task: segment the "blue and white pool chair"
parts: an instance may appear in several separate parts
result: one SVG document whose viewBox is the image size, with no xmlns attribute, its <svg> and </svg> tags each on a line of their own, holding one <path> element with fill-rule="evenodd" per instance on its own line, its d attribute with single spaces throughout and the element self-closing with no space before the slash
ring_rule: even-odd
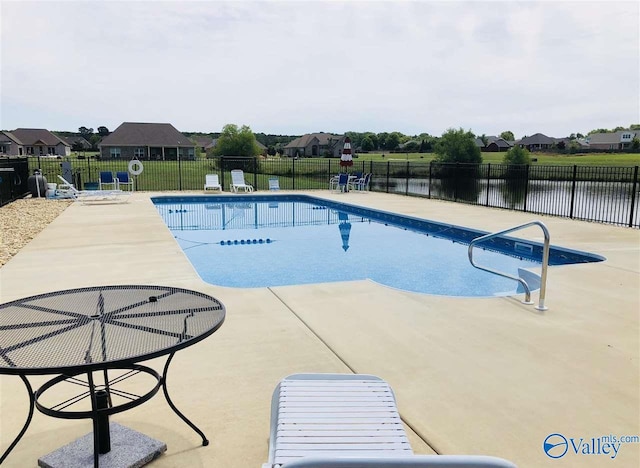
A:
<svg viewBox="0 0 640 468">
<path fill-rule="evenodd" d="M 335 178 L 330 179 L 330 189 L 333 189 L 335 186 L 335 190 L 340 192 L 344 192 L 348 191 L 351 185 L 349 181 L 349 175 L 346 173 L 341 173 Z"/>
<path fill-rule="evenodd" d="M 269 190 L 276 191 L 280 189 L 279 184 L 279 179 L 276 177 L 270 177 L 269 180 Z"/>
<path fill-rule="evenodd" d="M 369 188 L 372 175 L 371 173 L 368 173 L 352 182 L 352 185 L 355 190 L 362 191 L 367 191 Z"/>
<path fill-rule="evenodd" d="M 121 172 L 116 172 L 116 187 L 118 190 L 122 190 L 122 186 L 127 187 L 129 191 L 135 191 L 134 184 L 134 180 L 129 177 L 129 173 L 126 171 Z"/>
<path fill-rule="evenodd" d="M 221 193 L 223 190 L 221 184 L 219 183 L 219 179 L 218 174 L 207 174 L 205 177 L 204 191 L 206 192 L 212 190 L 219 190 Z"/>
<path fill-rule="evenodd" d="M 108 171 L 102 171 L 99 175 L 99 190 L 103 190 L 106 188 L 111 188 L 107 186 L 112 186 L 113 190 L 117 190 L 117 179 L 115 179 L 112 172 Z"/>
<path fill-rule="evenodd" d="M 268 461 L 262 468 L 465 468 L 516 468 L 513 464 L 501 458 L 478 456 L 415 455 L 411 448 L 396 406 L 395 396 L 388 383 L 377 376 L 352 374 L 294 374 L 283 379 L 277 386 L 273 394 L 271 408 L 271 428 Z"/>
<path fill-rule="evenodd" d="M 246 184 L 243 171 L 238 169 L 231 171 L 231 175 L 232 179 L 231 188 L 233 192 L 237 193 L 239 189 L 243 189 L 246 192 L 253 192 L 254 189 L 252 185 Z"/>
</svg>

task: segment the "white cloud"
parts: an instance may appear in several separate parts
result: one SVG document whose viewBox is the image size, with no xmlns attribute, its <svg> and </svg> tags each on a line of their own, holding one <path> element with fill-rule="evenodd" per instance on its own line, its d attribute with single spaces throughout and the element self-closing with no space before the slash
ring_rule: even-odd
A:
<svg viewBox="0 0 640 468">
<path fill-rule="evenodd" d="M 124 121 L 170 122 L 183 131 L 219 131 L 225 123 L 249 124 L 255 132 L 295 134 L 322 130 L 337 132 L 357 130 L 442 133 L 447 127 L 468 127 L 478 133 L 494 134 L 509 128 L 518 135 L 541 132 L 554 136 L 640 122 L 639 6 L 637 2 L 257 2 L 89 2 L 4 2 L 2 6 L 1 106 L 0 127 L 7 129 L 25 126 L 64 130 L 105 125 L 112 129 Z"/>
</svg>

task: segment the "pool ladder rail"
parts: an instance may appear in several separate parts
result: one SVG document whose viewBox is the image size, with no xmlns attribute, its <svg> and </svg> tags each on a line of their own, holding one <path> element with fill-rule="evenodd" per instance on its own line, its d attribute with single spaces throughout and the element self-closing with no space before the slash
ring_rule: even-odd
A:
<svg viewBox="0 0 640 468">
<path fill-rule="evenodd" d="M 483 266 L 476 264 L 473 259 L 473 248 L 477 244 L 487 240 L 535 225 L 539 226 L 542 230 L 544 234 L 544 242 L 540 286 L 539 301 L 535 309 L 542 311 L 549 310 L 544 304 L 546 292 L 546 283 L 549 258 L 550 238 L 549 232 L 546 226 L 540 221 L 533 221 L 504 230 L 488 234 L 474 239 L 470 242 L 468 250 L 469 261 L 475 268 L 495 274 L 499 276 L 514 280 L 521 284 L 525 291 L 525 298 L 523 304 L 531 305 L 535 303 L 531 299 L 531 291 L 529 285 L 523 278 L 502 272 Z"/>
</svg>

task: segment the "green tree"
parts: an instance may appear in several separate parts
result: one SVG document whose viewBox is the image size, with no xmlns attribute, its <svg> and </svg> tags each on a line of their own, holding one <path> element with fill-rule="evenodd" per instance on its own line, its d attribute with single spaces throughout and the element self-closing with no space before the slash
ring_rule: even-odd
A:
<svg viewBox="0 0 640 468">
<path fill-rule="evenodd" d="M 514 141 L 515 139 L 515 137 L 512 131 L 504 131 L 498 136 L 503 139 L 507 141 Z"/>
<path fill-rule="evenodd" d="M 640 150 L 640 139 L 637 138 L 639 137 L 634 137 L 631 144 L 631 148 L 636 151 Z"/>
<path fill-rule="evenodd" d="M 240 127 L 234 124 L 228 124 L 223 127 L 222 132 L 219 137 L 214 152 L 214 156 L 247 156 L 245 157 L 255 156 L 261 152 L 257 146 L 255 136 L 249 126 L 244 125 Z"/>
<path fill-rule="evenodd" d="M 517 145 L 507 151 L 504 156 L 503 161 L 506 164 L 518 165 L 529 164 L 531 163 L 531 159 L 529 151 Z"/>
<path fill-rule="evenodd" d="M 93 128 L 88 128 L 83 126 L 79 128 L 78 131 L 82 137 L 86 139 L 88 141 L 90 141 L 90 139 L 93 134 Z"/>
<path fill-rule="evenodd" d="M 368 135 L 363 138 L 361 143 L 361 147 L 363 151 L 372 151 L 374 148 L 374 144 L 372 140 L 369 135 Z"/>
<path fill-rule="evenodd" d="M 453 163 L 457 162 L 464 163 L 476 163 L 478 164 L 482 162 L 482 156 L 480 150 L 475 143 L 475 137 L 472 133 L 461 128 L 457 130 L 451 128 L 446 131 L 439 140 L 435 147 L 436 160 L 445 163 Z"/>
<path fill-rule="evenodd" d="M 398 146 L 400 142 L 400 136 L 397 132 L 393 132 L 389 134 L 388 133 L 385 143 L 385 148 L 388 150 L 395 150 Z"/>
<path fill-rule="evenodd" d="M 99 126 L 97 129 L 98 134 L 102 137 L 108 136 L 110 133 L 109 129 L 107 127 L 103 126 Z"/>
</svg>

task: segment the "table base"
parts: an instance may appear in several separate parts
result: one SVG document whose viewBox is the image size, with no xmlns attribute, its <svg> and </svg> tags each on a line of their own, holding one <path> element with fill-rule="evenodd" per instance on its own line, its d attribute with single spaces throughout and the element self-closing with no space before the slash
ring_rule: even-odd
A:
<svg viewBox="0 0 640 468">
<path fill-rule="evenodd" d="M 110 423 L 111 443 L 111 451 L 99 456 L 99 463 L 101 468 L 139 468 L 154 460 L 167 450 L 166 444 L 117 423 Z M 44 468 L 92 468 L 94 464 L 94 444 L 93 433 L 90 433 L 38 459 L 38 466 Z"/>
</svg>

